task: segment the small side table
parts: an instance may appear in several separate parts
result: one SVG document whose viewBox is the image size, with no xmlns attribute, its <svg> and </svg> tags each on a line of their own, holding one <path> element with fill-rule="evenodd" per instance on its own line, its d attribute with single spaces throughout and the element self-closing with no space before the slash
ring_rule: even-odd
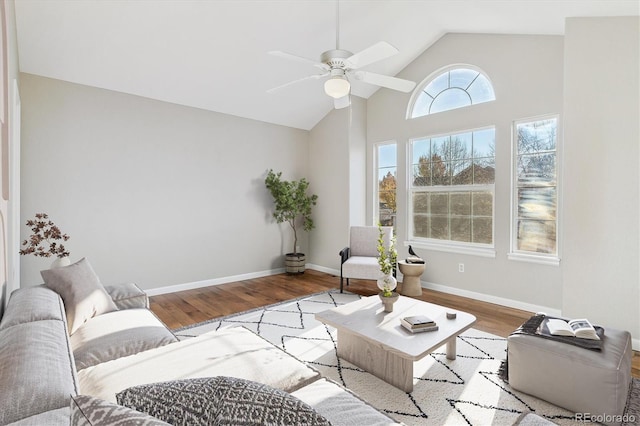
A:
<svg viewBox="0 0 640 426">
<path fill-rule="evenodd" d="M 425 264 L 408 263 L 403 260 L 398 262 L 398 264 L 400 271 L 403 275 L 402 289 L 401 294 L 407 296 L 418 296 L 422 295 L 422 289 L 420 281 L 420 277 L 425 269 Z"/>
</svg>

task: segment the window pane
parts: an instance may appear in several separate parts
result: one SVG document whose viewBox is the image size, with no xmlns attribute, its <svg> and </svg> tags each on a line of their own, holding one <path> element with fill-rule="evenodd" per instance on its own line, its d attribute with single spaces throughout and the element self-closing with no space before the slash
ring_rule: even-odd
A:
<svg viewBox="0 0 640 426">
<path fill-rule="evenodd" d="M 491 157 L 495 157 L 495 129 L 492 128 L 490 129 L 481 130 L 473 132 L 473 158 Z"/>
<path fill-rule="evenodd" d="M 466 90 L 473 81 L 480 73 L 476 71 L 469 69 L 465 69 L 461 68 L 450 71 L 450 83 L 451 87 L 457 87 Z"/>
<path fill-rule="evenodd" d="M 430 110 L 430 114 L 468 106 L 472 104 L 469 94 L 465 91 L 460 89 L 452 88 L 440 93 L 434 100 L 431 105 Z"/>
<path fill-rule="evenodd" d="M 471 85 L 467 90 L 470 96 L 473 100 L 473 104 L 482 103 L 495 100 L 495 96 L 492 85 L 489 81 L 484 75 L 480 75 Z"/>
<path fill-rule="evenodd" d="M 413 193 L 413 212 L 417 214 L 418 213 L 428 213 L 428 203 L 429 193 Z"/>
<path fill-rule="evenodd" d="M 494 139 L 495 129 L 492 128 L 412 141 L 413 171 L 413 181 L 411 198 L 414 226 L 411 238 L 423 238 L 489 245 L 493 244 L 493 214 L 494 198 L 493 185 L 495 178 Z M 486 156 L 477 159 L 473 157 L 475 140 L 481 153 Z M 430 157 L 425 154 L 426 150 L 428 141 Z M 415 156 L 420 151 L 423 155 Z M 475 185 L 483 185 L 476 189 Z"/>
<path fill-rule="evenodd" d="M 493 214 L 493 193 L 489 192 L 472 192 L 472 209 L 474 216 L 487 216 L 491 217 Z"/>
<path fill-rule="evenodd" d="M 449 87 L 449 74 L 450 73 L 446 72 L 437 77 L 432 81 L 425 87 L 424 91 L 433 98 L 436 98 L 439 93 L 445 90 Z"/>
<path fill-rule="evenodd" d="M 456 134 L 451 137 L 450 147 L 451 157 L 452 160 L 465 159 L 471 158 L 472 151 L 472 147 L 473 133 L 469 132 L 469 133 Z"/>
<path fill-rule="evenodd" d="M 472 242 L 476 243 L 487 244 L 492 244 L 492 234 L 493 230 L 492 223 L 492 218 L 485 218 L 473 217 L 472 220 Z"/>
<path fill-rule="evenodd" d="M 415 99 L 411 112 L 411 117 L 416 118 L 424 115 L 466 107 L 471 105 L 496 100 L 493 88 L 487 77 L 478 71 L 466 68 L 454 68 L 437 75 L 422 88 L 420 93 Z"/>
<path fill-rule="evenodd" d="M 518 170 L 518 185 L 524 185 L 534 183 L 542 183 L 555 184 L 556 176 L 556 157 L 555 153 L 547 153 L 543 154 L 534 154 L 522 155 L 518 157 L 517 172 Z"/>
<path fill-rule="evenodd" d="M 451 181 L 450 170 L 450 163 L 442 161 L 438 161 L 431 163 L 432 171 L 432 186 L 441 185 L 450 185 Z"/>
<path fill-rule="evenodd" d="M 395 226 L 395 219 L 397 211 L 396 195 L 397 191 L 397 148 L 396 144 L 381 144 L 377 146 L 377 164 L 378 168 L 377 172 L 378 184 L 377 192 L 378 196 L 378 222 L 385 226 Z"/>
<path fill-rule="evenodd" d="M 449 224 L 448 217 L 439 215 L 435 216 L 432 215 L 430 219 L 429 236 L 430 238 L 448 240 L 449 238 Z"/>
<path fill-rule="evenodd" d="M 548 254 L 556 254 L 556 221 L 518 220 L 517 245 L 517 250 Z"/>
<path fill-rule="evenodd" d="M 449 211 L 449 193 L 431 193 L 429 199 L 430 199 L 431 215 L 447 215 Z"/>
<path fill-rule="evenodd" d="M 451 220 L 451 240 L 456 241 L 467 242 L 471 242 L 471 217 L 465 217 L 459 218 L 454 216 Z"/>
<path fill-rule="evenodd" d="M 430 139 L 419 139 L 421 140 L 416 140 L 412 142 L 412 164 L 418 164 L 421 157 L 430 158 Z"/>
<path fill-rule="evenodd" d="M 520 188 L 518 191 L 518 218 L 531 219 L 556 220 L 556 187 L 539 187 L 537 188 Z"/>
<path fill-rule="evenodd" d="M 556 150 L 556 142 L 557 120 L 553 119 L 550 120 L 544 120 L 527 123 L 522 123 L 517 125 L 518 141 L 518 153 L 522 154 L 552 150 Z"/>
<path fill-rule="evenodd" d="M 414 236 L 424 238 L 429 238 L 429 219 L 427 215 L 422 215 L 414 215 Z"/>
<path fill-rule="evenodd" d="M 471 192 L 461 192 L 459 193 L 451 193 L 450 197 L 451 209 L 451 215 L 464 215 L 468 216 L 471 215 Z"/>
<path fill-rule="evenodd" d="M 516 182 L 518 186 L 515 199 L 517 215 L 513 219 L 516 230 L 516 239 L 512 244 L 516 250 L 545 254 L 556 254 L 557 248 L 557 169 L 556 146 L 557 118 L 553 118 L 517 124 L 515 137 L 517 150 L 516 155 Z"/>
<path fill-rule="evenodd" d="M 494 158 L 486 158 L 482 159 L 478 159 L 474 160 L 473 168 L 474 178 L 473 184 L 491 184 L 495 182 L 495 162 Z"/>
<path fill-rule="evenodd" d="M 378 145 L 378 168 L 389 167 L 396 167 L 397 163 L 397 148 L 395 144 L 387 144 L 383 145 Z"/>
<path fill-rule="evenodd" d="M 417 98 L 412 112 L 412 118 L 420 117 L 429 114 L 429 108 L 433 100 L 434 99 L 425 92 L 421 92 Z"/>
<path fill-rule="evenodd" d="M 467 160 L 468 161 L 462 161 L 452 162 L 452 185 L 467 185 L 473 183 L 473 169 L 471 161 Z"/>
</svg>

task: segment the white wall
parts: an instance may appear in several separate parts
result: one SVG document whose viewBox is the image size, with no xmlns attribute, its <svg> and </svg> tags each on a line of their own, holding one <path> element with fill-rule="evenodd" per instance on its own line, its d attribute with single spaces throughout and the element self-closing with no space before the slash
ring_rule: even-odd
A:
<svg viewBox="0 0 640 426">
<path fill-rule="evenodd" d="M 561 307 L 561 272 L 560 267 L 520 262 L 506 259 L 510 246 L 511 144 L 511 125 L 514 120 L 546 114 L 561 114 L 563 105 L 562 89 L 563 69 L 563 38 L 559 36 L 533 36 L 446 34 L 400 73 L 399 77 L 421 82 L 432 73 L 451 64 L 472 64 L 483 70 L 493 83 L 497 101 L 409 120 L 405 118 L 410 95 L 382 89 L 368 100 L 367 133 L 370 152 L 374 143 L 395 140 L 398 144 L 398 213 L 397 228 L 400 259 L 408 254 L 402 243 L 407 240 L 407 165 L 405 161 L 408 141 L 413 138 L 496 125 L 495 240 L 496 258 L 490 258 L 417 249 L 418 254 L 426 258 L 427 268 L 421 280 L 460 294 L 486 296 L 485 300 L 517 302 L 514 306 L 532 309 L 544 308 L 559 311 Z M 465 263 L 465 273 L 458 273 L 458 263 Z M 368 175 L 373 176 L 371 160 Z M 373 193 L 373 177 L 369 190 Z"/>
<path fill-rule="evenodd" d="M 22 140 L 22 223 L 37 212 L 46 212 L 71 238 L 68 242 L 72 260 L 87 256 L 104 283 L 133 281 L 148 289 L 243 275 L 268 273 L 283 266 L 282 254 L 291 250 L 292 238 L 287 225 L 271 222 L 272 200 L 263 183 L 267 170 L 283 171 L 284 179 L 298 179 L 308 172 L 309 136 L 308 132 L 30 75 L 23 74 L 21 80 L 23 113 Z M 50 266 L 51 260 L 22 256 L 22 286 L 41 283 L 39 271 Z M 308 247 L 305 235 L 300 244 L 305 251 Z M 23 225 L 22 238 L 28 230 Z"/>
<path fill-rule="evenodd" d="M 640 63 L 639 18 L 630 18 L 570 19 L 566 22 L 565 51 L 565 204 L 563 282 L 562 311 L 568 316 L 586 316 L 596 322 L 631 331 L 635 339 L 635 348 L 640 347 L 640 294 L 639 171 Z"/>
</svg>

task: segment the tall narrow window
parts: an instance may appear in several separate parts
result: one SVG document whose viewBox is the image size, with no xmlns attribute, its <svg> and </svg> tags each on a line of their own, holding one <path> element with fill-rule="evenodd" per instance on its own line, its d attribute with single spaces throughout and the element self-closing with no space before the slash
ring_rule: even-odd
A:
<svg viewBox="0 0 640 426">
<path fill-rule="evenodd" d="M 434 245 L 443 249 L 472 250 L 488 249 L 493 247 L 493 222 L 495 167 L 495 127 L 454 134 L 416 139 L 411 142 L 411 159 L 412 176 L 410 188 L 411 195 L 409 203 L 411 217 L 410 222 L 410 239 L 415 242 Z"/>
<path fill-rule="evenodd" d="M 395 226 L 396 222 L 397 208 L 396 202 L 397 174 L 397 148 L 396 143 L 386 143 L 376 145 L 377 193 L 377 221 L 384 226 Z"/>
<path fill-rule="evenodd" d="M 496 100 L 492 84 L 482 72 L 469 66 L 465 67 L 456 66 L 427 79 L 415 98 L 408 116 L 414 118 L 491 101 Z"/>
<path fill-rule="evenodd" d="M 558 253 L 558 172 L 557 149 L 558 118 L 554 116 L 540 119 L 516 122 L 514 126 L 514 202 L 512 218 L 513 225 L 512 240 L 512 254 L 533 255 L 540 259 L 557 259 Z"/>
</svg>

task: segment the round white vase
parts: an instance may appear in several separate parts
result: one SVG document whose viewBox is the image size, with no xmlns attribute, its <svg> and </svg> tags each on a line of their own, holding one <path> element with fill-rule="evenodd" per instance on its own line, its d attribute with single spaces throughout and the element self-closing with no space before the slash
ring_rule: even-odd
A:
<svg viewBox="0 0 640 426">
<path fill-rule="evenodd" d="M 53 261 L 51 265 L 51 269 L 56 268 L 64 267 L 65 266 L 69 266 L 71 263 L 70 258 L 67 256 L 63 257 L 58 257 Z"/>
<path fill-rule="evenodd" d="M 393 291 L 397 286 L 397 281 L 395 277 L 391 274 L 387 275 L 381 275 L 377 280 L 377 285 L 380 290 L 383 291 L 386 289 Z"/>
</svg>

